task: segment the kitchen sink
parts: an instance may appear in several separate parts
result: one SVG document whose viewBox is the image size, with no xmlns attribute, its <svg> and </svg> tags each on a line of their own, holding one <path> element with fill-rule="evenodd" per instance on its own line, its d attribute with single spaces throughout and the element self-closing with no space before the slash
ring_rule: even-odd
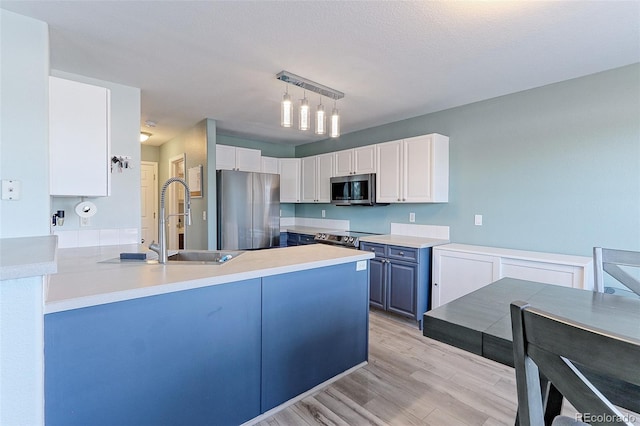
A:
<svg viewBox="0 0 640 426">
<path fill-rule="evenodd" d="M 168 259 L 168 263 L 201 264 L 221 265 L 235 258 L 243 253 L 242 251 L 218 250 L 181 250 L 175 253 L 169 252 Z"/>
</svg>

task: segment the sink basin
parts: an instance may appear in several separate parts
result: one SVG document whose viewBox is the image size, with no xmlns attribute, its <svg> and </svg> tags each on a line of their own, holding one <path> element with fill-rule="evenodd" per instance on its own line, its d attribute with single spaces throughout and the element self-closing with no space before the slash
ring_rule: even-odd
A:
<svg viewBox="0 0 640 426">
<path fill-rule="evenodd" d="M 243 253 L 242 251 L 218 250 L 211 251 L 207 250 L 181 250 L 176 253 L 168 255 L 168 263 L 202 264 L 221 265 L 235 258 Z"/>
</svg>

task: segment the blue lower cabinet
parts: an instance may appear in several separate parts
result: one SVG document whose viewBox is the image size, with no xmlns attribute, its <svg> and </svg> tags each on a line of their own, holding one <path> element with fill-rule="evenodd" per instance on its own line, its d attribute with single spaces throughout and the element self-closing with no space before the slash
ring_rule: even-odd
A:
<svg viewBox="0 0 640 426">
<path fill-rule="evenodd" d="M 375 253 L 376 257 L 370 261 L 371 266 L 370 283 L 370 306 L 389 311 L 416 320 L 421 328 L 423 313 L 429 309 L 431 274 L 431 247 L 421 249 L 366 242 L 362 242 L 360 249 Z"/>
<path fill-rule="evenodd" d="M 47 425 L 232 425 L 242 423 L 260 414 L 261 350 L 261 279 L 201 288 L 45 315 L 45 420 Z"/>
<path fill-rule="evenodd" d="M 368 269 L 356 271 L 356 263 L 340 265 L 263 278 L 262 329 L 262 412 L 277 406 L 352 367 L 366 361 L 368 340 Z"/>
</svg>

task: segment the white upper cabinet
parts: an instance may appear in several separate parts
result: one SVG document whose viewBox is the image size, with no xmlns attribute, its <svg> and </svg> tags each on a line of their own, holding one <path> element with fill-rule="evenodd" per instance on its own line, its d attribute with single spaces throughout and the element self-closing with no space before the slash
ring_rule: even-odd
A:
<svg viewBox="0 0 640 426">
<path fill-rule="evenodd" d="M 261 156 L 261 172 L 266 173 L 279 174 L 279 162 L 278 158 L 273 157 L 269 157 Z"/>
<path fill-rule="evenodd" d="M 280 185 L 280 203 L 300 203 L 301 181 L 301 160 L 298 158 L 280 158 L 279 161 Z"/>
<path fill-rule="evenodd" d="M 376 145 L 377 153 L 377 174 L 376 201 L 384 203 L 390 203 L 409 202 L 413 203 L 432 202 L 448 202 L 449 170 L 449 138 L 438 134 L 430 134 Z"/>
<path fill-rule="evenodd" d="M 262 158 L 260 150 L 238 147 L 222 145 L 216 145 L 216 169 L 245 171 L 250 172 L 260 172 L 262 169 Z"/>
<path fill-rule="evenodd" d="M 50 169 L 50 194 L 64 196 L 110 196 L 110 91 L 105 88 L 54 77 L 49 77 L 49 147 Z"/>
<path fill-rule="evenodd" d="M 334 157 L 333 153 L 302 158 L 301 163 L 302 169 L 301 202 L 306 203 L 330 203 L 330 179 L 333 175 Z"/>
<path fill-rule="evenodd" d="M 334 176 L 344 176 L 356 174 L 376 173 L 376 152 L 375 145 L 370 145 L 362 147 L 340 151 L 334 153 L 334 165 L 335 167 Z"/>
</svg>

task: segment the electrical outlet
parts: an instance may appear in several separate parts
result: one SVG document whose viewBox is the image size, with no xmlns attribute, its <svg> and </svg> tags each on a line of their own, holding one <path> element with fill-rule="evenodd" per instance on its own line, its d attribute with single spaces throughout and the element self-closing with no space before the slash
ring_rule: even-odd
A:
<svg viewBox="0 0 640 426">
<path fill-rule="evenodd" d="M 414 212 L 410 212 L 409 215 L 409 221 L 410 223 L 414 223 L 415 221 L 415 214 Z"/>
<path fill-rule="evenodd" d="M 474 224 L 477 226 L 482 226 L 483 222 L 483 216 L 481 215 L 476 214 L 474 218 Z"/>
<path fill-rule="evenodd" d="M 203 211 L 202 216 L 202 220 L 205 221 L 206 221 L 206 211 Z"/>
<path fill-rule="evenodd" d="M 88 217 L 81 217 L 80 220 L 80 225 L 81 227 L 85 227 L 90 226 L 90 218 Z"/>
<path fill-rule="evenodd" d="M 323 209 L 321 212 L 322 219 L 323 217 L 324 219 L 326 215 L 326 211 Z"/>
</svg>

